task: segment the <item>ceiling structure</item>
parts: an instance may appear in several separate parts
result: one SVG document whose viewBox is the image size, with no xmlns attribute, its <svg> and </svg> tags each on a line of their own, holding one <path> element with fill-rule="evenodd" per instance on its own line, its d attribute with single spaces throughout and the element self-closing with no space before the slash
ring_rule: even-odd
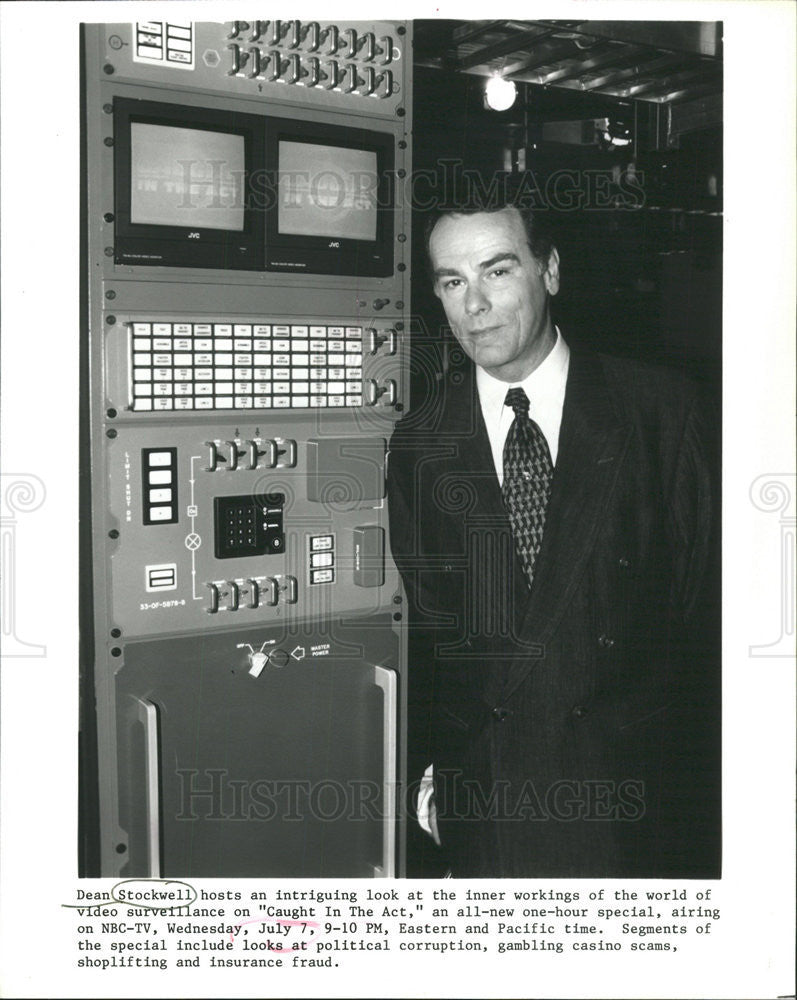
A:
<svg viewBox="0 0 797 1000">
<path fill-rule="evenodd" d="M 649 22 L 480 20 L 476 21 L 415 21 L 415 60 L 417 65 L 485 77 L 498 74 L 514 82 L 610 98 L 669 104 L 722 95 L 722 25 L 718 22 Z"/>
</svg>

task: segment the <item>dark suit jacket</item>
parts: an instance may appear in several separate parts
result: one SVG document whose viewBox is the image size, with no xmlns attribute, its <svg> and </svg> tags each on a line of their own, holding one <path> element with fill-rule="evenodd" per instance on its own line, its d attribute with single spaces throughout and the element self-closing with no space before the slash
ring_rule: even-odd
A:
<svg viewBox="0 0 797 1000">
<path fill-rule="evenodd" d="M 445 377 L 438 394 L 399 422 L 391 442 L 388 477 L 392 550 L 407 590 L 411 611 L 409 761 L 414 777 L 433 761 L 444 860 L 458 876 L 718 876 L 719 749 L 718 629 L 706 597 L 706 582 L 719 579 L 711 569 L 713 497 L 706 429 L 695 390 L 678 375 L 622 360 L 572 351 L 556 463 L 542 546 L 530 591 L 517 560 L 471 369 Z"/>
</svg>

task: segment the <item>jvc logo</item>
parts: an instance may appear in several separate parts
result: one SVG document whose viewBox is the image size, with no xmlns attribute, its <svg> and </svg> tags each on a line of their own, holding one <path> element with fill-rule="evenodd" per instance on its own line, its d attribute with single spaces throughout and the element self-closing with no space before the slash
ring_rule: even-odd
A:
<svg viewBox="0 0 797 1000">
<path fill-rule="evenodd" d="M 340 248 L 340 241 L 334 240 L 329 242 L 328 247 L 331 248 Z"/>
<path fill-rule="evenodd" d="M 199 232 L 189 232 L 188 237 L 190 239 L 200 239 L 201 237 Z"/>
</svg>

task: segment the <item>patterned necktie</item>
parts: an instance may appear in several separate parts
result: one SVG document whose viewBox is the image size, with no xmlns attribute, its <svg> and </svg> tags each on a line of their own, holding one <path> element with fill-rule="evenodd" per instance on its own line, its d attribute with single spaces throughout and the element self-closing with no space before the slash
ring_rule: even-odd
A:
<svg viewBox="0 0 797 1000">
<path fill-rule="evenodd" d="M 515 547 L 525 572 L 530 587 L 533 580 L 534 566 L 543 536 L 546 508 L 550 494 L 553 467 L 547 442 L 540 428 L 529 416 L 529 400 L 522 388 L 511 388 L 507 393 L 504 403 L 515 411 L 515 417 L 507 436 L 503 453 L 503 477 L 502 494 L 513 532 Z"/>
</svg>

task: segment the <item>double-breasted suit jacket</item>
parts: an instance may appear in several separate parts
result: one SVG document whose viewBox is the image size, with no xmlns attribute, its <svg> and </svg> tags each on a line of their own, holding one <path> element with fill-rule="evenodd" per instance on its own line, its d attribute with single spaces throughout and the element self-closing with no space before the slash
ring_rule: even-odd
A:
<svg viewBox="0 0 797 1000">
<path fill-rule="evenodd" d="M 392 550 L 408 592 L 411 613 L 409 758 L 414 777 L 432 762 L 443 855 L 456 876 L 701 876 L 718 875 L 718 638 L 710 608 L 713 492 L 706 429 L 695 389 L 678 375 L 622 360 L 572 351 L 551 493 L 533 584 L 529 588 L 517 559 L 471 369 L 445 376 L 437 396 L 400 421 L 391 440 L 388 477 Z"/>
</svg>

